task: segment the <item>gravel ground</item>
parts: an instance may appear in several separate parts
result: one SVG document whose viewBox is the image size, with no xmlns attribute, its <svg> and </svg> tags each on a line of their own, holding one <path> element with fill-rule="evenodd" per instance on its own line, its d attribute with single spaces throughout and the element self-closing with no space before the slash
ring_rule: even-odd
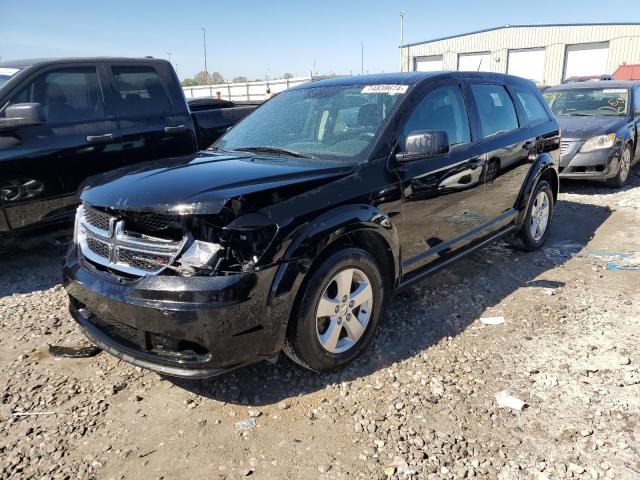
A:
<svg viewBox="0 0 640 480">
<path fill-rule="evenodd" d="M 613 191 L 597 185 L 565 184 L 557 208 L 553 232 L 544 250 L 529 255 L 511 250 L 505 242 L 493 245 L 397 296 L 388 307 L 373 345 L 357 363 L 337 375 L 319 375 L 300 369 L 281 355 L 276 364 L 262 363 L 207 381 L 174 380 L 123 363 L 104 353 L 88 359 L 62 359 L 49 356 L 47 344 L 75 346 L 88 344 L 67 313 L 67 300 L 59 281 L 63 249 L 49 243 L 0 257 L 0 478 L 199 478 L 438 479 L 488 478 L 506 479 L 587 478 L 640 479 L 640 460 L 630 447 L 640 444 L 640 354 L 636 347 L 640 333 L 640 270 L 617 268 L 640 263 L 640 175 L 637 171 L 625 191 Z M 522 412 L 498 406 L 495 395 L 504 389 L 527 403 Z M 479 318 L 504 316 L 505 324 L 484 325 Z M 250 419 L 256 426 L 238 432 L 236 422 Z M 50 414 L 17 416 L 21 412 Z"/>
</svg>

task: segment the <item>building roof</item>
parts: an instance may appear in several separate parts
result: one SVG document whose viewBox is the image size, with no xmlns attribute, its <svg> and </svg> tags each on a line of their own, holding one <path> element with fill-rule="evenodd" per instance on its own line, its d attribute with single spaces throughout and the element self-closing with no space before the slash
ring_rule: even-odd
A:
<svg viewBox="0 0 640 480">
<path fill-rule="evenodd" d="M 493 31 L 510 28 L 522 28 L 545 27 L 565 27 L 588 26 L 640 26 L 640 23 L 636 22 L 612 22 L 610 23 L 578 23 L 556 24 L 509 24 L 502 26 L 484 29 L 460 34 L 453 35 L 402 45 L 398 48 L 403 48 L 408 47 L 441 41 L 454 38 Z"/>
</svg>

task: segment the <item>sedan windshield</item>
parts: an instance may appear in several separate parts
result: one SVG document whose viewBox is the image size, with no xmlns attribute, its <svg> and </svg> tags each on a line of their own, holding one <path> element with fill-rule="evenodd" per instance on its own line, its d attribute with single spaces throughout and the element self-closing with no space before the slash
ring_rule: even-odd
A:
<svg viewBox="0 0 640 480">
<path fill-rule="evenodd" d="M 377 133 L 399 102 L 407 87 L 399 85 L 389 86 L 359 86 L 307 88 L 285 91 L 267 102 L 225 134 L 212 148 L 228 150 L 240 150 L 277 155 L 288 155 L 310 158 L 356 160 L 363 160 L 373 143 Z"/>
<path fill-rule="evenodd" d="M 577 88 L 573 89 L 556 91 L 548 91 L 544 93 L 544 97 L 555 115 L 562 116 L 625 116 L 628 112 L 628 102 L 629 94 L 627 89 L 623 88 Z"/>
</svg>

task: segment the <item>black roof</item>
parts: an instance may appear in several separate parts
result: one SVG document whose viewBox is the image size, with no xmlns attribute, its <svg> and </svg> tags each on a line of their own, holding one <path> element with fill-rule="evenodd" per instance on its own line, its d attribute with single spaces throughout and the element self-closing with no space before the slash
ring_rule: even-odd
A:
<svg viewBox="0 0 640 480">
<path fill-rule="evenodd" d="M 555 91 L 572 90 L 584 88 L 601 88 L 605 89 L 612 88 L 630 88 L 636 86 L 640 86 L 640 81 L 626 80 L 602 80 L 600 81 L 593 81 L 577 82 L 559 85 L 548 88 L 545 92 Z"/>
<path fill-rule="evenodd" d="M 7 60 L 0 62 L 0 68 L 4 67 L 21 68 L 34 65 L 38 65 L 62 63 L 100 62 L 101 61 L 129 61 L 139 63 L 154 62 L 166 62 L 166 60 L 159 58 L 142 57 L 138 58 L 124 57 L 114 57 L 105 56 L 101 57 L 59 57 L 43 58 L 25 59 Z"/>
<path fill-rule="evenodd" d="M 440 80 L 458 78 L 508 79 L 512 83 L 534 83 L 520 77 L 491 72 L 471 72 L 449 71 L 436 71 L 432 72 L 405 72 L 348 76 L 344 76 L 304 83 L 289 89 L 290 90 L 323 87 L 351 86 L 387 84 L 400 85 L 414 85 L 426 79 Z"/>
<path fill-rule="evenodd" d="M 445 40 L 453 38 L 488 32 L 508 28 L 520 28 L 543 27 L 563 27 L 586 26 L 594 26 L 619 25 L 623 26 L 630 25 L 640 25 L 640 23 L 628 22 L 611 22 L 607 23 L 574 23 L 542 24 L 512 24 L 484 29 L 453 35 L 402 45 L 398 48 L 408 47 Z"/>
</svg>

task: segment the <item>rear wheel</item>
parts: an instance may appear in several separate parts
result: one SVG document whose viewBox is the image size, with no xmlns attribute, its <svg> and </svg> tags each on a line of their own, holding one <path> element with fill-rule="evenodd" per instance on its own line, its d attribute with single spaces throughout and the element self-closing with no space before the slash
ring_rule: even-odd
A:
<svg viewBox="0 0 640 480">
<path fill-rule="evenodd" d="M 545 180 L 541 180 L 536 186 L 528 206 L 526 215 L 522 226 L 520 230 L 514 237 L 514 245 L 521 250 L 532 251 L 539 249 L 545 242 L 549 232 L 553 217 L 554 203 L 554 198 L 552 189 L 549 183 Z"/>
<path fill-rule="evenodd" d="M 632 148 L 631 144 L 627 144 L 624 148 L 620 156 L 619 164 L 620 163 L 617 175 L 606 182 L 607 186 L 615 188 L 620 188 L 626 184 L 629 174 L 631 166 L 632 152 Z"/>
<path fill-rule="evenodd" d="M 385 299 L 385 293 L 380 271 L 374 259 L 366 252 L 358 248 L 348 247 L 335 252 L 325 259 L 312 271 L 294 311 L 285 344 L 285 352 L 292 360 L 309 369 L 323 372 L 336 370 L 355 359 L 366 348 L 379 322 Z"/>
</svg>

